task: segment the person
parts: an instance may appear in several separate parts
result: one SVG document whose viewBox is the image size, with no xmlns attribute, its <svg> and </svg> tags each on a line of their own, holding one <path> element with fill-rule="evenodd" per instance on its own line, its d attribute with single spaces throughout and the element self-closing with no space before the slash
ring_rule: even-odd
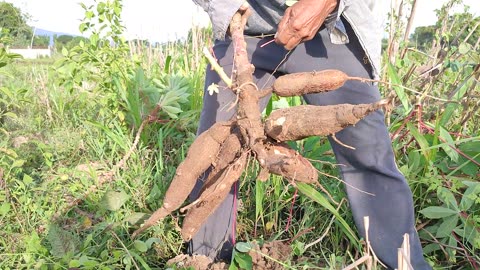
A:
<svg viewBox="0 0 480 270">
<path fill-rule="evenodd" d="M 248 9 L 250 13 L 245 29 L 247 51 L 255 70 L 253 75 L 256 84 L 261 89 L 270 86 L 278 76 L 289 73 L 318 71 L 326 69 L 337 69 L 355 77 L 378 78 L 380 69 L 382 31 L 373 14 L 376 0 L 300 0 L 288 7 L 283 0 L 201 0 L 192 0 L 209 14 L 212 24 L 215 41 L 213 51 L 219 63 L 228 75 L 232 73 L 233 59 L 232 43 L 228 35 L 228 27 L 233 14 L 238 11 L 244 12 Z M 366 117 L 354 126 L 350 126 L 334 135 L 339 141 L 356 149 L 350 149 L 329 138 L 344 181 L 348 184 L 346 190 L 355 222 L 361 236 L 365 238 L 364 217 L 368 216 L 370 221 L 369 238 L 372 247 L 379 260 L 389 268 L 397 268 L 397 249 L 401 246 L 405 232 L 409 235 L 411 248 L 411 264 L 415 270 L 432 269 L 424 258 L 420 241 L 416 230 L 412 194 L 406 180 L 396 166 L 390 138 L 384 120 L 384 113 L 379 110 Z M 232 187 L 230 194 L 189 243 L 189 253 L 205 255 L 212 258 L 228 260 L 231 256 L 235 237 L 234 227 L 236 215 L 235 211 L 236 187 Z M 374 84 L 350 81 L 338 90 L 320 94 L 307 94 L 303 96 L 305 102 L 312 105 L 356 104 L 377 102 L 380 98 L 378 87 Z M 228 121 L 232 116 L 235 110 L 228 110 L 235 97 L 232 91 L 221 91 L 214 95 L 205 94 L 198 130 L 199 135 L 218 121 Z M 225 85 L 214 71 L 207 67 L 205 81 L 205 88 L 212 84 Z M 196 198 L 203 182 L 200 178 L 190 197 L 192 200 Z M 261 100 L 261 109 L 265 108 L 269 96 Z M 275 43 L 267 43 L 273 39 Z"/>
</svg>

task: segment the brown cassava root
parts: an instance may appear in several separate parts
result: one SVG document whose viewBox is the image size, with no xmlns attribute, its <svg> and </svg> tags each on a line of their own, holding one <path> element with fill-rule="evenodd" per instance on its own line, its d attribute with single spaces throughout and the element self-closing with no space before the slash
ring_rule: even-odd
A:
<svg viewBox="0 0 480 270">
<path fill-rule="evenodd" d="M 386 105 L 387 101 L 383 100 L 376 103 L 370 104 L 358 104 L 360 105 L 345 104 L 325 106 L 303 105 L 285 109 L 274 110 L 265 121 L 265 131 L 268 136 L 278 141 L 282 141 L 298 140 L 312 136 L 322 136 L 334 134 L 348 126 L 354 125 L 368 114 Z"/>
<path fill-rule="evenodd" d="M 325 92 L 335 90 L 343 86 L 347 81 L 352 80 L 366 82 L 374 82 L 375 80 L 357 77 L 351 77 L 339 70 L 321 70 L 323 71 L 310 72 L 296 73 L 284 75 L 278 78 L 274 83 L 271 90 L 279 96 L 285 97 L 298 96 L 306 94 Z"/>
<path fill-rule="evenodd" d="M 132 236 L 134 237 L 155 224 L 158 220 L 162 219 L 182 205 L 192 190 L 197 180 L 204 171 L 208 169 L 215 160 L 223 142 L 228 138 L 232 124 L 231 122 L 221 122 L 216 124 L 202 134 L 193 142 L 188 151 L 187 156 L 183 162 L 177 168 L 175 176 L 170 185 L 165 195 L 162 207 L 155 211 L 144 224 L 144 226 L 135 231 Z M 204 151 L 208 148 L 208 152 Z"/>
<path fill-rule="evenodd" d="M 318 173 L 311 163 L 297 152 L 281 142 L 288 140 L 295 140 L 315 135 L 327 135 L 332 134 L 349 125 L 353 125 L 369 113 L 386 105 L 384 101 L 373 104 L 351 105 L 346 104 L 333 106 L 326 108 L 315 106 L 301 106 L 273 112 L 264 124 L 262 120 L 259 100 L 269 91 L 265 90 L 259 91 L 252 77 L 254 68 L 249 61 L 243 33 L 249 12 L 237 12 L 233 17 L 229 28 L 234 50 L 234 66 L 232 82 L 228 82 L 238 99 L 236 113 L 232 121 L 216 124 L 197 138 L 191 146 L 185 159 L 178 167 L 174 178 L 167 191 L 161 208 L 154 212 L 144 225 L 133 233 L 133 238 L 180 207 L 191 192 L 201 175 L 209 173 L 197 200 L 182 209 L 187 212 L 181 231 L 183 240 L 190 240 L 206 220 L 222 202 L 230 191 L 232 186 L 240 177 L 247 165 L 249 157 L 254 157 L 260 165 L 259 180 L 267 180 L 269 173 L 280 175 L 292 182 L 298 181 L 318 185 Z M 349 77 L 341 71 L 329 70 L 322 72 L 293 74 L 278 78 L 272 88 L 276 94 L 289 96 L 337 89 L 350 79 L 363 79 Z"/>
</svg>

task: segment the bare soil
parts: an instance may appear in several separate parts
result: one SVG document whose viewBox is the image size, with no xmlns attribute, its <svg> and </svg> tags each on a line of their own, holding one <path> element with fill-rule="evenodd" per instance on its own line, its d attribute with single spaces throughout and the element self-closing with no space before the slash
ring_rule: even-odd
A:
<svg viewBox="0 0 480 270">
<path fill-rule="evenodd" d="M 280 270 L 285 268 L 277 262 L 284 262 L 292 257 L 291 256 L 292 250 L 290 246 L 284 242 L 276 241 L 265 243 L 260 247 L 255 243 L 253 249 L 248 253 L 252 258 L 253 270 Z M 196 270 L 221 270 L 228 269 L 229 265 L 223 262 L 213 262 L 213 260 L 208 257 L 201 255 L 188 255 L 182 254 L 170 259 L 166 264 L 171 267 L 174 266 L 181 269 L 190 267 Z"/>
</svg>

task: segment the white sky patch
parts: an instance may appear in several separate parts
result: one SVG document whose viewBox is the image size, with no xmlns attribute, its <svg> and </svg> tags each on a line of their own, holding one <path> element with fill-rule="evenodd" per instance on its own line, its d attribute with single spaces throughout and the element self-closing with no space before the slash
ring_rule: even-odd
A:
<svg viewBox="0 0 480 270">
<path fill-rule="evenodd" d="M 190 0 L 124 0 L 122 18 L 123 22 L 126 27 L 125 37 L 129 39 L 136 38 L 154 41 L 165 41 L 185 37 L 193 24 L 208 25 L 209 19 L 205 13 Z M 42 29 L 79 35 L 78 27 L 84 15 L 83 10 L 79 4 L 81 1 L 87 5 L 94 4 L 94 0 L 6 0 L 31 15 L 32 19 L 29 24 Z M 435 9 L 439 9 L 446 0 L 418 0 L 419 4 L 413 27 L 435 24 L 436 18 Z M 379 6 L 376 13 L 380 16 L 380 20 L 385 24 L 391 1 L 377 1 Z M 477 0 L 464 0 L 463 2 L 471 7 L 471 12 L 478 16 L 480 15 L 480 5 Z"/>
</svg>

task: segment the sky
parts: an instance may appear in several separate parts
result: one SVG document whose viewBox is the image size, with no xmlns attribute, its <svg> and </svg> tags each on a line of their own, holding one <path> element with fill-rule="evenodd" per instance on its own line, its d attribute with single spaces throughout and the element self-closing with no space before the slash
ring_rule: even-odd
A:
<svg viewBox="0 0 480 270">
<path fill-rule="evenodd" d="M 184 37 L 193 24 L 208 25 L 209 19 L 203 10 L 195 5 L 192 0 L 123 0 L 123 8 L 122 19 L 126 28 L 126 39 L 138 38 L 154 41 L 166 41 Z M 53 31 L 79 35 L 78 26 L 84 14 L 83 10 L 78 3 L 93 4 L 95 0 L 4 0 L 15 5 L 32 16 L 29 25 L 39 28 Z M 434 10 L 439 8 L 447 0 L 418 0 L 419 2 L 413 27 L 435 24 L 436 20 Z M 383 23 L 385 23 L 390 1 L 377 1 L 380 5 L 377 11 Z M 464 0 L 464 3 L 470 6 L 473 13 L 480 17 L 480 7 L 479 0 Z"/>
</svg>

